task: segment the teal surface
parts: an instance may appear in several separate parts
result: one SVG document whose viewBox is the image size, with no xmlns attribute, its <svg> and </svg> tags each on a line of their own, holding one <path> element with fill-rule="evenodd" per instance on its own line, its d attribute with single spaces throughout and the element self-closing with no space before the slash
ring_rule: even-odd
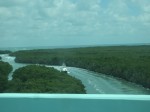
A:
<svg viewBox="0 0 150 112">
<path fill-rule="evenodd" d="M 8 97 L 10 98 L 3 97 L 5 98 L 0 97 L 0 112 L 150 112 L 150 100 L 137 100 L 119 99 L 104 99 L 96 99 L 89 98 L 91 99 L 86 98 L 82 99 L 78 98 L 73 98 L 73 96 L 71 100 L 71 98 L 40 98 L 42 97 L 36 98 L 12 98 Z"/>
</svg>

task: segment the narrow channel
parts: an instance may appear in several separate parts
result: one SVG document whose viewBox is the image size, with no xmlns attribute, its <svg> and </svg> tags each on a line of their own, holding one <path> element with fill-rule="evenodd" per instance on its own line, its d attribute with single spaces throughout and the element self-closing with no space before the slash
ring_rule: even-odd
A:
<svg viewBox="0 0 150 112">
<path fill-rule="evenodd" d="M 126 81 L 121 79 L 112 77 L 104 74 L 98 73 L 97 73 L 83 69 L 74 67 L 68 67 L 69 73 L 70 71 L 69 75 L 70 75 L 77 78 L 78 79 L 80 79 L 85 86 L 85 87 L 87 94 L 150 94 L 150 90 L 138 85 Z M 12 73 L 9 74 L 8 79 L 8 80 L 12 80 L 12 76 L 14 71 L 19 68 L 25 66 L 29 64 L 24 64 L 16 63 L 15 61 L 15 57 L 12 57 L 7 54 L 2 54 L 4 55 L 0 55 L 2 57 L 2 61 L 3 61 L 10 63 L 13 67 L 13 69 Z M 60 70 L 61 67 L 59 66 L 49 66 L 45 65 L 48 67 L 53 67 L 59 70 Z"/>
</svg>

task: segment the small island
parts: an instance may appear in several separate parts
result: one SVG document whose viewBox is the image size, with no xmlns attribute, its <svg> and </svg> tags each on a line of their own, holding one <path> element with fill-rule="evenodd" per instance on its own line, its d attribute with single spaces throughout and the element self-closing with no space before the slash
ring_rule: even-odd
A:
<svg viewBox="0 0 150 112">
<path fill-rule="evenodd" d="M 0 54 L 8 54 L 12 52 L 8 50 L 0 50 Z"/>
<path fill-rule="evenodd" d="M 16 70 L 15 71 L 13 75 L 13 79 L 8 83 L 8 87 L 5 91 L 5 92 L 10 93 L 61 93 L 78 94 L 82 94 L 86 93 L 84 85 L 81 82 L 81 81 L 73 77 L 68 75 L 67 73 L 58 71 L 59 70 L 54 69 L 54 68 L 37 65 L 30 65 L 23 67 Z"/>
</svg>

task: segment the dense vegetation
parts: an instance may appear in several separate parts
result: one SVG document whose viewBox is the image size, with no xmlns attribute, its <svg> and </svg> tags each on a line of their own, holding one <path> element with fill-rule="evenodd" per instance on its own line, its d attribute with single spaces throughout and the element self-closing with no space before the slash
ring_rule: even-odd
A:
<svg viewBox="0 0 150 112">
<path fill-rule="evenodd" d="M 146 87 L 150 88 L 150 46 L 115 46 L 113 47 L 98 47 L 84 48 L 64 49 L 38 50 L 20 51 L 12 53 L 11 55 L 16 56 L 16 62 L 27 63 L 36 63 L 45 64 L 56 65 L 60 65 L 64 62 L 67 64 L 65 65 L 79 67 L 91 70 L 97 72 L 103 73 L 117 77 L 119 77 L 132 82 L 143 85 L 145 87 Z"/>
<path fill-rule="evenodd" d="M 8 54 L 12 52 L 8 50 L 0 50 L 0 54 Z"/>
<path fill-rule="evenodd" d="M 0 93 L 1 93 L 6 89 L 8 81 L 8 75 L 12 70 L 12 66 L 6 62 L 4 62 L 0 61 Z"/>
<path fill-rule="evenodd" d="M 10 81 L 7 90 L 4 92 L 22 93 L 78 93 L 85 93 L 84 87 L 81 82 L 77 79 L 68 75 L 69 74 L 62 72 L 58 72 L 60 71 L 53 69 L 55 68 L 49 68 L 44 66 L 34 65 L 28 65 L 28 66 L 20 68 L 15 71 L 13 75 L 13 80 Z"/>
</svg>

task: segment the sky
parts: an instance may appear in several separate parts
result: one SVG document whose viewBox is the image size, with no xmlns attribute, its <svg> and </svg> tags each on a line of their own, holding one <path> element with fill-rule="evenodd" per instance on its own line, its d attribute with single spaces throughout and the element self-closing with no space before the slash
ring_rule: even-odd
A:
<svg viewBox="0 0 150 112">
<path fill-rule="evenodd" d="M 115 44 L 143 43 L 150 43 L 150 0 L 0 0 L 0 47 L 14 47 L 37 46 L 59 46 L 82 45 L 92 45 Z"/>
</svg>

